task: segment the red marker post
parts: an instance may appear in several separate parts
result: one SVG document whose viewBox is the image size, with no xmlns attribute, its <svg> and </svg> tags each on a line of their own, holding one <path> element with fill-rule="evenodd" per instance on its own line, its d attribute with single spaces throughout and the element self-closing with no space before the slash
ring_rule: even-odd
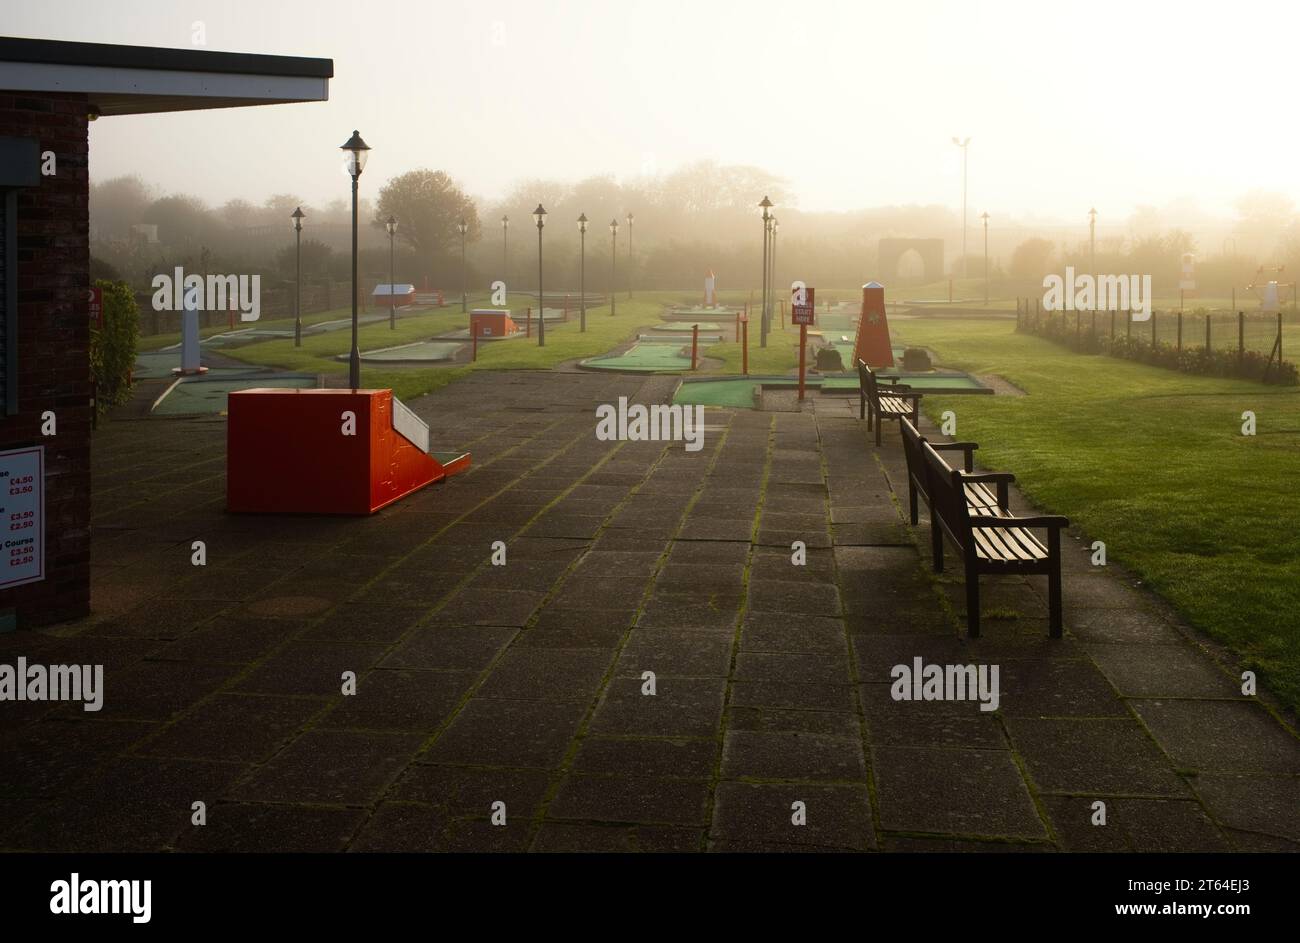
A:
<svg viewBox="0 0 1300 943">
<path fill-rule="evenodd" d="M 791 308 L 791 323 L 800 325 L 799 383 L 798 388 L 798 400 L 802 402 L 805 397 L 805 383 L 806 367 L 805 362 L 807 326 L 814 323 L 815 302 L 814 297 L 815 289 L 808 287 L 797 287 L 792 291 Z"/>
<path fill-rule="evenodd" d="M 691 370 L 695 371 L 697 363 L 698 337 L 699 324 L 694 324 L 692 330 L 692 341 L 691 364 Z"/>
<path fill-rule="evenodd" d="M 748 317 L 747 312 L 742 315 L 741 323 L 742 341 L 742 374 L 748 376 Z"/>
</svg>

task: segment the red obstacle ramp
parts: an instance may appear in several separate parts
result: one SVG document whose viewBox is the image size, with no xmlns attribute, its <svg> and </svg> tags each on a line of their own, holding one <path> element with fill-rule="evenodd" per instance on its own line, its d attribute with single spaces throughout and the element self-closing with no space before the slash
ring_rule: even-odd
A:
<svg viewBox="0 0 1300 943">
<path fill-rule="evenodd" d="M 264 388 L 232 392 L 228 397 L 227 497 L 229 511 L 265 513 L 369 514 L 431 483 L 440 481 L 469 467 L 470 453 L 429 453 L 428 427 L 387 390 L 277 389 Z"/>
</svg>

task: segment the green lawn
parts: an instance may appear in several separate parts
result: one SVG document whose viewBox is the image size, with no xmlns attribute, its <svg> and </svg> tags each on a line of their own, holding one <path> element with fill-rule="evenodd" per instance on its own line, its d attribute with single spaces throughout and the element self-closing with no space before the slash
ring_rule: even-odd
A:
<svg viewBox="0 0 1300 943">
<path fill-rule="evenodd" d="M 647 294 L 633 299 L 617 298 L 616 315 L 611 318 L 608 305 L 588 308 L 586 333 L 580 332 L 576 310 L 567 324 L 547 323 L 545 348 L 537 346 L 537 326 L 534 322 L 532 337 L 479 344 L 477 363 L 443 367 L 385 368 L 363 363 L 361 369 L 362 385 L 369 387 L 391 387 L 399 398 L 409 399 L 436 390 L 476 369 L 548 369 L 564 361 L 603 354 L 633 337 L 639 327 L 656 324 L 663 309 L 663 299 Z M 301 348 L 295 348 L 291 339 L 271 340 L 221 350 L 221 354 L 252 364 L 310 373 L 347 375 L 347 363 L 334 358 L 350 350 L 350 329 L 304 337 Z M 456 306 L 398 320 L 395 331 L 385 322 L 360 327 L 359 346 L 362 351 L 424 340 L 432 335 L 468 326 L 468 317 Z M 490 306 L 486 295 L 470 297 L 470 307 Z M 512 304 L 521 316 L 523 306 Z"/>
<path fill-rule="evenodd" d="M 949 408 L 958 416 L 958 438 L 978 441 L 985 466 L 1015 473 L 1023 492 L 1044 510 L 1067 515 L 1093 539 L 1105 541 L 1109 560 L 1125 565 L 1176 606 L 1189 621 L 1242 656 L 1290 707 L 1300 707 L 1300 503 L 1295 492 L 1300 474 L 1300 390 L 1238 381 L 1199 378 L 1104 357 L 1076 354 L 1044 340 L 1014 333 L 1014 325 L 1003 322 L 909 321 L 895 328 L 910 343 L 932 347 L 946 364 L 978 373 L 998 373 L 1026 391 L 1028 397 L 927 397 L 924 404 L 932 418 Z M 1254 410 L 1259 423 L 1256 437 L 1241 436 L 1242 412 Z"/>
</svg>

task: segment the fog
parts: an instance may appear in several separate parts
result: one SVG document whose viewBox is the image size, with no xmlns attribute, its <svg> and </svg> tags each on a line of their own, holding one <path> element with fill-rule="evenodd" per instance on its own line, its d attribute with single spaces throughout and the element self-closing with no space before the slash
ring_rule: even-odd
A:
<svg viewBox="0 0 1300 943">
<path fill-rule="evenodd" d="M 337 148 L 356 127 L 373 148 L 361 192 L 373 204 L 391 179 L 420 168 L 445 172 L 488 222 L 475 246 L 484 266 L 501 212 L 518 220 L 540 200 L 562 217 L 585 211 L 604 236 L 607 214 L 636 212 L 643 244 L 721 238 L 741 222 L 727 213 L 771 190 L 791 242 L 821 240 L 831 254 L 892 234 L 944 237 L 949 265 L 960 253 L 964 154 L 951 138 L 967 136 L 967 252 L 982 254 L 981 212 L 990 213 L 990 254 L 1005 268 L 1018 244 L 1037 235 L 1064 247 L 1088 238 L 1088 209 L 1097 208 L 1097 239 L 1117 245 L 1184 232 L 1199 255 L 1247 254 L 1262 264 L 1281 260 L 1300 190 L 1291 162 L 1298 131 L 1288 113 L 1290 68 L 1272 39 L 1294 33 L 1300 10 L 1278 4 L 956 3 L 598 2 L 246 2 L 242 0 L 136 0 L 130 4 L 53 0 L 6 11 L 11 35 L 333 58 L 336 71 L 326 103 L 101 119 L 90 126 L 92 182 L 136 175 L 156 196 L 190 195 L 215 210 L 235 200 L 256 207 L 285 194 L 320 211 L 348 194 Z M 664 184 L 702 166 L 726 168 L 732 186 L 720 201 L 673 202 Z"/>
</svg>

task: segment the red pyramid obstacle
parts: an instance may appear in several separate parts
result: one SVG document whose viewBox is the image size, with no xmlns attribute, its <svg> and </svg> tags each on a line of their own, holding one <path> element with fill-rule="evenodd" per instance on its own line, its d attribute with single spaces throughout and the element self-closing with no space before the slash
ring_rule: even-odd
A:
<svg viewBox="0 0 1300 943">
<path fill-rule="evenodd" d="M 861 360 L 874 369 L 895 366 L 884 300 L 884 286 L 873 281 L 863 286 L 863 299 L 854 347 L 854 363 L 849 365 L 849 369 L 855 369 L 857 360 Z"/>
</svg>

